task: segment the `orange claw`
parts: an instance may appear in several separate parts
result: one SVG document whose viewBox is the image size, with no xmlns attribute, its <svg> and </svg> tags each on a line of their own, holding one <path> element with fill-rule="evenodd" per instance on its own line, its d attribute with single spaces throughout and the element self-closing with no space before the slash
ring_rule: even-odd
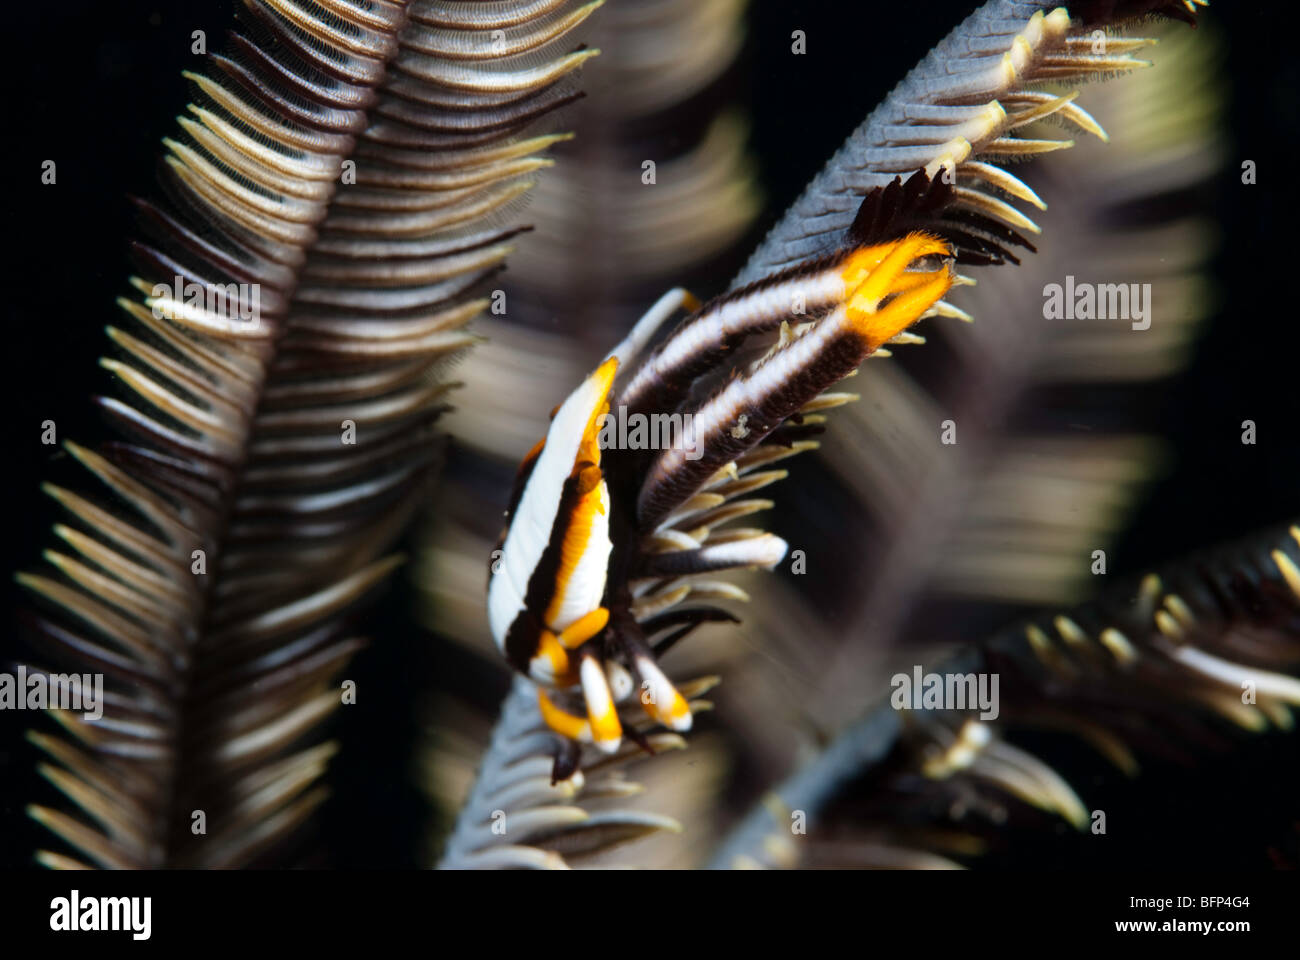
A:
<svg viewBox="0 0 1300 960">
<path fill-rule="evenodd" d="M 592 733 L 590 723 L 585 719 L 571 714 L 555 705 L 544 689 L 538 689 L 539 708 L 544 723 L 553 731 L 570 740 L 588 743 L 592 742 Z"/>
<path fill-rule="evenodd" d="M 575 649 L 605 629 L 610 617 L 609 610 L 603 607 L 599 607 L 575 621 L 561 632 L 558 639 L 563 647 L 570 650 Z"/>
<path fill-rule="evenodd" d="M 897 295 L 881 310 L 859 308 L 857 301 L 851 302 L 847 310 L 848 318 L 873 351 L 915 322 L 926 310 L 941 298 L 951 286 L 952 280 L 950 273 L 946 268 L 928 275 L 931 279 L 919 286 Z"/>
</svg>

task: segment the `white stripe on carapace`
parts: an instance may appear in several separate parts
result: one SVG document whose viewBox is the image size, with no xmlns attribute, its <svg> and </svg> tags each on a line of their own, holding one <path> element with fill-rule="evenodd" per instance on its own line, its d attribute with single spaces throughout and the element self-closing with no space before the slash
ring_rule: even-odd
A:
<svg viewBox="0 0 1300 960">
<path fill-rule="evenodd" d="M 921 234 L 911 234 L 895 242 L 870 249 L 884 251 L 874 266 L 853 274 L 862 277 L 845 303 L 772 352 L 746 375 L 732 378 L 694 412 L 694 429 L 705 445 L 706 456 L 690 461 L 682 448 L 665 448 L 651 464 L 638 499 L 638 520 L 646 530 L 656 529 L 672 509 L 691 496 L 718 466 L 707 455 L 712 443 L 728 434 L 735 438 L 753 437 L 744 446 L 755 446 L 777 423 L 748 423 L 773 400 L 789 401 L 793 392 L 800 392 L 796 403 L 785 403 L 796 409 L 846 375 L 849 369 L 818 369 L 831 346 L 850 337 L 855 341 L 853 367 L 907 327 L 948 290 L 952 276 L 946 265 L 937 271 L 906 272 L 906 267 L 919 258 L 949 253 L 949 248 L 937 238 Z"/>
<path fill-rule="evenodd" d="M 590 426 L 606 404 L 618 364 L 612 357 L 604 363 L 571 394 L 557 410 L 527 482 L 513 513 L 498 565 L 489 582 L 488 605 L 490 627 L 498 647 L 504 652 L 506 636 L 515 620 L 523 610 L 529 583 L 556 531 L 556 524 L 565 484 L 573 470 Z M 609 552 L 606 547 L 601 561 L 600 588 L 603 593 L 603 568 Z M 558 620 L 545 626 L 559 631 L 569 624 Z M 545 624 L 545 609 L 532 611 Z M 581 592 L 584 597 L 592 591 L 587 582 Z M 608 518 L 604 518 L 605 539 L 608 543 Z M 593 573 L 584 567 L 584 575 L 588 581 Z M 608 510 L 608 497 L 605 493 L 605 505 Z M 583 610 L 570 620 L 590 610 Z M 600 603 L 598 594 L 593 606 Z"/>
<path fill-rule="evenodd" d="M 888 244 L 855 249 L 826 259 L 811 267 L 805 263 L 708 303 L 686 320 L 639 368 L 620 393 L 619 402 L 633 410 L 645 402 L 658 385 L 694 364 L 723 350 L 730 341 L 775 329 L 785 320 L 802 321 L 817 319 L 835 306 L 842 304 L 869 271 L 878 265 L 889 250 Z"/>
</svg>

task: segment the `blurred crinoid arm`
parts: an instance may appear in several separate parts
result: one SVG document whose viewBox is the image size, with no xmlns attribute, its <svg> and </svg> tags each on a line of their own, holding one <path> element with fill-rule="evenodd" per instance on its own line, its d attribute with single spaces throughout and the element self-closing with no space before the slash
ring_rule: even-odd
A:
<svg viewBox="0 0 1300 960">
<path fill-rule="evenodd" d="M 421 613 L 429 627 L 474 660 L 494 654 L 481 602 L 480 563 L 497 541 L 499 508 L 506 500 L 515 466 L 547 429 L 547 413 L 558 400 L 557 385 L 577 383 L 596 353 L 618 338 L 659 291 L 674 283 L 722 279 L 715 263 L 734 245 L 760 210 L 755 165 L 746 154 L 746 126 L 727 97 L 727 79 L 745 38 L 747 3 L 735 0 L 641 0 L 608 5 L 593 22 L 589 40 L 604 51 L 586 75 L 587 96 L 567 116 L 582 135 L 561 149 L 558 166 L 545 177 L 529 202 L 529 217 L 548 242 L 524 244 L 512 259 L 503 287 L 510 301 L 504 316 L 489 317 L 476 328 L 490 337 L 457 371 L 465 385 L 445 428 L 457 438 L 448 469 L 440 480 L 440 506 L 410 576 L 426 600 Z M 464 801 L 462 765 L 476 764 L 479 750 L 456 750 L 443 722 L 431 727 L 423 765 L 436 812 L 438 839 Z M 465 702 L 467 686 L 449 671 L 430 679 L 429 698 L 434 710 L 455 712 L 460 729 L 474 729 L 482 746 L 497 702 L 476 704 L 472 712 L 483 724 L 470 723 L 456 708 Z M 657 177 L 654 189 L 627 190 L 628 171 L 642 171 L 645 159 L 654 159 Z M 663 842 L 637 845 L 643 855 L 680 846 L 664 836 Z M 654 776 L 665 776 L 674 763 L 657 763 Z M 688 775 L 701 770 L 696 748 Z"/>
<path fill-rule="evenodd" d="M 528 219 L 547 240 L 520 245 L 500 286 L 508 299 L 475 326 L 488 339 L 457 370 L 464 386 L 445 426 L 457 441 L 439 490 L 446 507 L 430 518 L 431 529 L 410 574 L 426 600 L 421 615 L 436 633 L 474 653 L 488 652 L 487 631 L 473 588 L 480 558 L 493 546 L 498 502 L 509 492 L 513 469 L 546 428 L 557 385 L 577 382 L 595 354 L 621 335 L 662 288 L 704 277 L 716 283 L 718 257 L 747 252 L 734 247 L 760 210 L 754 162 L 746 152 L 746 129 L 729 102 L 725 83 L 745 38 L 746 3 L 741 0 L 641 0 L 608 5 L 591 21 L 590 40 L 604 52 L 587 70 L 584 98 L 565 115 L 581 136 L 561 147 L 558 165 L 547 173 L 529 199 Z M 628 171 L 640 171 L 648 158 L 657 165 L 654 189 L 628 189 Z M 433 696 L 455 696 L 452 684 Z"/>
<path fill-rule="evenodd" d="M 981 719 L 981 706 L 967 711 L 900 709 L 892 698 L 849 727 L 811 763 L 777 788 L 736 827 L 717 851 L 714 867 L 946 867 L 987 848 L 995 836 L 1005 842 L 1008 824 L 1022 823 L 1031 809 L 1086 831 L 1091 817 L 1075 789 L 1045 761 L 1006 740 L 1008 734 L 1045 731 L 1077 737 L 1123 774 L 1136 776 L 1143 756 L 1211 764 L 1233 733 L 1294 728 L 1292 708 L 1300 707 L 1300 524 L 1292 524 L 1175 562 L 1136 581 L 1117 586 L 1081 608 L 1042 617 L 961 650 L 949 660 L 921 667 L 925 675 L 998 677 L 996 716 Z M 804 813 L 807 835 L 791 836 L 789 815 L 793 809 Z"/>
<path fill-rule="evenodd" d="M 514 233 L 505 216 L 548 161 L 536 156 L 558 137 L 529 127 L 541 116 L 575 96 L 572 73 L 596 51 L 570 48 L 572 32 L 599 3 L 468 3 L 246 0 L 226 48 L 191 75 L 195 98 L 167 146 L 164 174 L 171 204 L 137 201 L 149 239 L 133 246 L 142 300 L 122 299 L 126 323 L 108 328 L 117 351 L 103 362 L 128 395 L 97 400 L 122 437 L 96 450 L 66 445 L 111 496 L 46 486 L 71 519 L 55 528 L 66 548 L 45 553 L 54 570 L 19 575 L 50 615 L 34 617 L 35 637 L 50 662 L 105 672 L 109 685 L 102 718 L 56 711 L 72 741 L 36 732 L 30 737 L 51 759 L 40 770 L 89 820 L 39 805 L 29 811 L 75 851 L 39 854 L 50 866 L 225 867 L 261 861 L 318 805 L 332 744 L 311 745 L 312 732 L 342 701 L 334 679 L 360 645 L 350 614 L 400 560 L 388 552 L 427 489 L 438 455 L 432 432 L 451 386 L 441 373 L 474 340 L 465 327 L 488 303 L 475 294 L 506 258 Z M 201 810 L 207 830 L 190 829 Z"/>
</svg>

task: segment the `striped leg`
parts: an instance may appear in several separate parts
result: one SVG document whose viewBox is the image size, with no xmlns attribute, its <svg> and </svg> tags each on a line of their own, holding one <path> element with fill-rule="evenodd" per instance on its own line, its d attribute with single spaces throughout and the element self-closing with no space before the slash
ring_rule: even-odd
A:
<svg viewBox="0 0 1300 960">
<path fill-rule="evenodd" d="M 608 623 L 610 615 L 609 610 L 603 607 L 599 607 L 575 621 L 563 630 L 558 637 L 559 643 L 567 650 L 574 650 L 603 631 Z"/>
<path fill-rule="evenodd" d="M 654 719 L 668 728 L 678 732 L 689 730 L 693 722 L 689 704 L 657 665 L 654 655 L 644 637 L 639 624 L 630 618 L 620 618 L 616 637 L 640 682 L 640 698 L 643 709 Z"/>
<path fill-rule="evenodd" d="M 622 738 L 622 727 L 605 672 L 600 660 L 593 653 L 585 652 L 581 657 L 580 674 L 582 687 L 587 709 L 592 741 L 602 752 L 613 753 L 618 749 Z"/>
</svg>

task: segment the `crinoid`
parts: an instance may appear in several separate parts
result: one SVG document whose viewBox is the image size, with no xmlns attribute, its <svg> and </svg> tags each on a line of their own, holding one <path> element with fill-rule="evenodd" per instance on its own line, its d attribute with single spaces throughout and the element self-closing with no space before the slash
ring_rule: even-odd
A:
<svg viewBox="0 0 1300 960">
<path fill-rule="evenodd" d="M 335 679 L 362 642 L 352 613 L 401 560 L 390 549 L 427 492 L 440 456 L 435 423 L 447 406 L 447 363 L 476 340 L 465 326 L 490 304 L 486 280 L 498 271 L 520 229 L 503 220 L 549 160 L 537 156 L 564 135 L 536 131 L 536 120 L 578 96 L 571 77 L 596 51 L 574 46 L 573 33 L 601 3 L 542 2 L 501 5 L 283 0 L 247 0 L 225 47 L 189 73 L 194 99 L 167 145 L 162 178 L 171 202 L 136 201 L 148 239 L 133 245 L 136 296 L 119 300 L 126 319 L 108 329 L 114 352 L 101 362 L 126 392 L 97 402 L 120 435 L 94 450 L 67 440 L 64 447 L 102 485 L 94 492 L 47 485 L 68 518 L 54 528 L 65 548 L 45 551 L 51 568 L 18 576 L 48 611 L 30 620 L 41 657 L 33 672 L 69 658 L 109 676 L 103 716 L 56 711 L 73 742 L 35 732 L 30 739 L 51 759 L 40 771 L 90 818 L 90 823 L 43 804 L 29 811 L 76 853 L 42 852 L 42 863 L 59 866 L 231 866 L 254 862 L 307 817 L 325 795 L 315 784 L 335 748 L 307 736 L 350 695 Z"/>
<path fill-rule="evenodd" d="M 1015 846 L 1017 829 L 1030 837 L 1056 816 L 1082 831 L 1105 832 L 1104 812 L 1088 806 L 1071 785 L 1033 752 L 1014 745 L 1015 735 L 1030 731 L 1077 737 L 1123 776 L 1136 777 L 1145 757 L 1189 763 L 1195 752 L 1226 750 L 1232 728 L 1253 733 L 1294 729 L 1293 708 L 1300 705 L 1300 573 L 1300 525 L 1292 524 L 1180 560 L 1135 582 L 1119 584 L 1080 609 L 1047 615 L 965 648 L 947 661 L 917 669 L 946 677 L 996 676 L 1001 684 L 997 716 L 986 719 L 952 711 L 901 712 L 891 703 L 869 711 L 798 775 L 778 787 L 719 847 L 714 866 L 947 867 Z M 809 844 L 796 843 L 787 826 L 792 809 L 820 824 Z"/>
<path fill-rule="evenodd" d="M 0 674 L 0 708 L 22 675 L 49 716 L 0 716 L 26 731 L 1 840 L 44 867 L 158 868 L 433 863 L 449 868 L 594 866 L 943 867 L 1074 861 L 1104 813 L 1131 835 L 1141 816 L 1110 801 L 1139 772 L 1210 771 L 1287 740 L 1300 690 L 1300 542 L 1284 412 L 1258 384 L 1287 369 L 1277 327 L 1245 322 L 1277 313 L 1274 265 L 1246 248 L 1248 203 L 1206 204 L 1236 178 L 1228 131 L 1263 129 L 1241 110 L 1267 111 L 1259 82 L 1228 92 L 1219 73 L 1235 37 L 1197 0 L 987 0 L 893 85 L 934 39 L 928 17 L 902 5 L 834 5 L 832 12 L 723 0 L 239 0 L 237 25 L 210 55 L 205 32 L 158 14 L 192 98 L 163 145 L 160 196 L 123 171 L 159 124 L 131 90 L 169 61 L 151 38 L 79 46 L 112 94 L 52 63 L 29 66 L 67 96 L 22 98 L 23 155 L 45 180 L 23 223 L 38 281 L 12 285 L 31 373 L 12 409 L 41 431 L 42 514 L 14 511 L 23 646 Z M 34 324 L 74 286 L 85 303 L 119 301 L 100 363 L 102 428 L 69 427 L 83 341 Z M 118 223 L 94 197 L 127 189 L 140 227 L 129 284 L 95 284 Z M 429 708 L 416 768 L 434 811 L 427 851 L 412 839 L 423 812 L 407 778 L 413 713 Z M 43 697 L 73 675 L 105 681 L 93 704 Z M 1295 841 L 1271 837 L 1235 862 L 1288 861 Z M 1115 315 L 1074 308 L 1074 281 L 1101 288 Z M 892 676 L 924 687 L 937 674 L 939 703 L 891 695 Z M 78 5 L 16 10 L 47 34 Z M 1285 524 L 1203 554 L 1190 550 L 1281 518 Z M 1288 136 L 1273 116 L 1261 152 Z M 1212 441 L 1186 465 L 1193 430 Z M 1109 574 L 1159 571 L 1112 587 Z"/>
</svg>

